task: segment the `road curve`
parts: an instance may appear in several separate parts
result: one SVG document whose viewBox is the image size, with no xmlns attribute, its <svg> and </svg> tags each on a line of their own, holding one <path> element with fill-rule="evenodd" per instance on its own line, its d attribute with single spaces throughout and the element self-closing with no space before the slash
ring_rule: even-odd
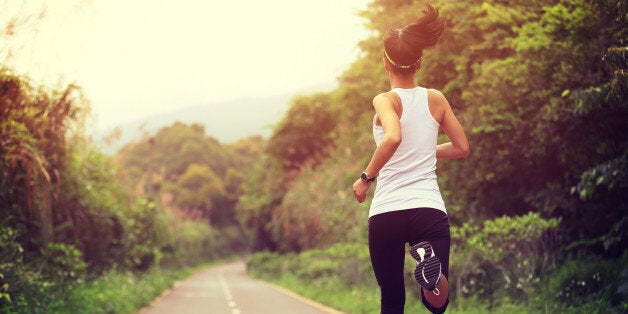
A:
<svg viewBox="0 0 628 314">
<path fill-rule="evenodd" d="M 241 260 L 217 266 L 214 266 L 198 272 L 183 281 L 176 283 L 174 287 L 156 300 L 149 306 L 141 310 L 140 314 L 161 314 L 182 313 L 191 314 L 200 313 L 223 314 L 263 314 L 267 313 L 278 314 L 315 314 L 332 313 L 336 314 L 342 313 L 299 296 L 284 289 L 249 277 L 245 271 L 245 265 Z"/>
</svg>

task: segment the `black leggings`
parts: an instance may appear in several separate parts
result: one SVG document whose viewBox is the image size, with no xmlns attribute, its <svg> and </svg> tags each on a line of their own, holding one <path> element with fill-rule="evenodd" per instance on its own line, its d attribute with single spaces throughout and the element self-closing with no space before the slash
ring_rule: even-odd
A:
<svg viewBox="0 0 628 314">
<path fill-rule="evenodd" d="M 447 215 L 441 210 L 430 208 L 415 208 L 378 214 L 369 218 L 368 231 L 368 237 L 370 256 L 373 269 L 381 291 L 381 313 L 403 313 L 405 301 L 404 270 L 404 263 L 406 250 L 405 243 L 412 245 L 424 241 L 430 242 L 436 255 L 442 264 L 442 272 L 448 279 L 448 269 L 450 246 L 450 230 Z M 449 299 L 442 308 L 433 308 L 423 297 L 423 302 L 427 309 L 434 313 L 442 313 L 446 309 Z"/>
</svg>

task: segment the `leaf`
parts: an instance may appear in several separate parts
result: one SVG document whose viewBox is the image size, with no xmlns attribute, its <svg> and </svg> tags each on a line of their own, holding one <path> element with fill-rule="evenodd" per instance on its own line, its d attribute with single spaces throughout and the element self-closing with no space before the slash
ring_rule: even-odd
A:
<svg viewBox="0 0 628 314">
<path fill-rule="evenodd" d="M 561 93 L 561 97 L 565 97 L 569 95 L 570 91 L 569 89 L 566 89 Z"/>
</svg>

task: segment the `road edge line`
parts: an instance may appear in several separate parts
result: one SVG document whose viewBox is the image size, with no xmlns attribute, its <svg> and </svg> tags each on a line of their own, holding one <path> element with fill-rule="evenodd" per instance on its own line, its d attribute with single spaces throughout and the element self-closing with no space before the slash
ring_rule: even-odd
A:
<svg viewBox="0 0 628 314">
<path fill-rule="evenodd" d="M 272 283 L 256 279 L 257 280 L 264 283 L 285 294 L 293 298 L 327 312 L 330 314 L 347 314 L 340 311 L 307 298 L 285 288 Z"/>
</svg>

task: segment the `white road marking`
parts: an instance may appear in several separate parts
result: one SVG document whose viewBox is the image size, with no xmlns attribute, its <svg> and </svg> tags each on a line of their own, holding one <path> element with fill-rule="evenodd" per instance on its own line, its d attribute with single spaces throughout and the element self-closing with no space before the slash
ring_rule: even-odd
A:
<svg viewBox="0 0 628 314">
<path fill-rule="evenodd" d="M 233 296 L 230 289 L 227 284 L 226 280 L 225 280 L 223 275 L 221 273 L 219 280 L 220 280 L 220 284 L 222 287 L 225 298 L 228 304 L 231 309 L 231 313 L 234 314 L 240 314 L 241 312 L 238 308 L 236 302 L 233 300 Z"/>
</svg>

